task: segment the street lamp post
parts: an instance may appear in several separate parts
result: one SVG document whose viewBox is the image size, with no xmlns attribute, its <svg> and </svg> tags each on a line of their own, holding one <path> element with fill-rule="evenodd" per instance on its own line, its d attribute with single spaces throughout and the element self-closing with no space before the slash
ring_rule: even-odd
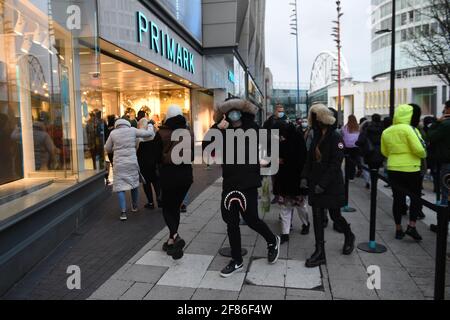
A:
<svg viewBox="0 0 450 320">
<path fill-rule="evenodd" d="M 300 79 L 299 58 L 299 43 L 298 22 L 298 11 L 297 0 L 295 0 L 295 2 L 289 4 L 294 7 L 292 11 L 291 20 L 291 35 L 295 36 L 296 38 L 296 50 L 297 70 L 297 104 L 295 105 L 300 105 Z"/>
<path fill-rule="evenodd" d="M 334 40 L 337 46 L 338 62 L 338 67 L 337 65 L 338 71 L 338 98 L 338 125 L 342 124 L 342 106 L 341 75 L 341 48 L 342 50 L 341 41 L 341 18 L 344 14 L 342 12 L 341 1 L 336 1 L 337 9 L 337 20 L 333 22 L 337 25 L 333 29 L 332 35 L 335 39 Z"/>
<path fill-rule="evenodd" d="M 390 95 L 390 115 L 391 119 L 393 119 L 395 110 L 395 86 L 396 74 L 395 70 L 396 48 L 396 0 L 392 0 L 392 18 L 391 41 L 391 68 Z"/>
<path fill-rule="evenodd" d="M 390 82 L 390 107 L 389 114 L 391 119 L 393 119 L 395 111 L 395 104 L 396 72 L 396 1 L 392 0 L 392 24 L 391 29 L 384 29 L 376 31 L 375 34 L 379 35 L 382 34 L 391 33 L 391 61 Z"/>
</svg>

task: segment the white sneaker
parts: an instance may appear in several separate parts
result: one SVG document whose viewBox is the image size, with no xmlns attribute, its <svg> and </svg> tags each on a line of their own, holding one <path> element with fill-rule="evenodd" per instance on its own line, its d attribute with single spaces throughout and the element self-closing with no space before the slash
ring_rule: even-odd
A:
<svg viewBox="0 0 450 320">
<path fill-rule="evenodd" d="M 127 216 L 126 212 L 123 212 L 120 217 L 121 222 L 122 221 L 126 221 L 127 220 Z"/>
</svg>

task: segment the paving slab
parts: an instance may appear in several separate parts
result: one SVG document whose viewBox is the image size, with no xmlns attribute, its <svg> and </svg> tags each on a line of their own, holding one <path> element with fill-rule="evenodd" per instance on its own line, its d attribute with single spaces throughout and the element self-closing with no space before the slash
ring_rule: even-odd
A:
<svg viewBox="0 0 450 320">
<path fill-rule="evenodd" d="M 239 296 L 239 291 L 227 291 L 223 290 L 205 289 L 200 288 L 196 290 L 192 298 L 192 300 L 226 300 L 228 301 L 233 300 L 237 300 Z"/>
<path fill-rule="evenodd" d="M 287 260 L 279 260 L 276 264 L 272 265 L 268 264 L 267 259 L 254 259 L 251 263 L 249 270 L 247 274 L 246 282 L 253 285 L 261 286 L 284 287 L 285 285 L 285 278 L 287 267 Z"/>
<path fill-rule="evenodd" d="M 134 283 L 131 281 L 117 280 L 111 279 L 106 282 L 95 292 L 88 299 L 97 300 L 116 300 L 120 298 Z"/>
<path fill-rule="evenodd" d="M 144 300 L 190 300 L 196 290 L 192 288 L 180 287 L 168 286 L 156 285 L 144 298 Z"/>
<path fill-rule="evenodd" d="M 287 260 L 287 270 L 285 280 L 285 287 L 288 288 L 314 289 L 323 285 L 321 277 L 320 268 L 305 268 L 305 261 Z"/>
<path fill-rule="evenodd" d="M 229 278 L 223 278 L 220 276 L 220 272 L 216 271 L 207 271 L 204 277 L 198 287 L 198 288 L 211 289 L 230 291 L 234 291 L 239 292 L 242 288 L 246 275 L 244 271 L 236 274 Z"/>
<path fill-rule="evenodd" d="M 126 291 L 125 294 L 120 297 L 119 300 L 142 300 L 150 291 L 153 288 L 154 284 L 136 282 L 136 283 L 132 284 L 134 285 Z"/>
<path fill-rule="evenodd" d="M 286 295 L 286 289 L 284 288 L 267 287 L 263 286 L 244 285 L 238 299 L 241 300 L 257 300 L 261 301 L 268 300 L 284 300 Z"/>
<path fill-rule="evenodd" d="M 135 264 L 130 267 L 124 272 L 118 276 L 118 279 L 128 281 L 152 284 L 156 284 L 160 279 L 167 271 L 169 267 L 163 267 L 144 265 Z"/>
</svg>

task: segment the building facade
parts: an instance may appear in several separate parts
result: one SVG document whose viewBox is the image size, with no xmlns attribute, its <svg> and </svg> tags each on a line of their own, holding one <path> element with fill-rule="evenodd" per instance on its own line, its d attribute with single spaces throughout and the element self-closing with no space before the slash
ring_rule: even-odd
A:
<svg viewBox="0 0 450 320">
<path fill-rule="evenodd" d="M 276 83 L 275 82 L 271 101 L 272 103 L 272 109 L 274 109 L 277 104 L 281 104 L 284 106 L 286 115 L 289 119 L 294 121 L 298 118 L 302 118 L 307 117 L 307 100 L 308 98 L 307 89 L 300 89 L 300 92 L 298 94 L 297 83 Z M 298 100 L 300 96 L 300 102 Z"/>
<path fill-rule="evenodd" d="M 146 110 L 157 124 L 161 124 L 170 105 L 179 105 L 194 131 L 197 141 L 201 140 L 212 124 L 215 104 L 230 96 L 249 98 L 262 108 L 264 100 L 264 21 L 265 1 L 259 0 L 218 2 L 205 0 L 0 0 L 0 135 L 0 142 L 2 166 L 0 170 L 0 274 L 9 275 L 0 281 L 0 293 L 6 290 L 69 234 L 92 212 L 90 208 L 107 196 L 104 185 L 105 154 L 103 149 L 106 120 L 108 116 L 120 117 Z"/>
</svg>

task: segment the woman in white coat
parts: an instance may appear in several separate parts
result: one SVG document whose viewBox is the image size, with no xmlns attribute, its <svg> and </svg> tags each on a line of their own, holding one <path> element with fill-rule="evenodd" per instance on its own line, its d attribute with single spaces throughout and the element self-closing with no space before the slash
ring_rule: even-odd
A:
<svg viewBox="0 0 450 320">
<path fill-rule="evenodd" d="M 111 133 L 105 145 L 105 149 L 107 153 L 114 153 L 114 160 L 113 175 L 114 173 L 113 192 L 117 192 L 122 213 L 120 218 L 123 222 L 127 220 L 126 191 L 131 190 L 132 200 L 132 212 L 138 212 L 138 190 L 140 183 L 140 179 L 139 166 L 136 153 L 137 138 L 152 138 L 155 134 L 153 126 L 151 125 L 144 129 L 138 129 L 131 127 L 130 122 L 124 119 L 118 119 L 115 124 L 115 128 Z"/>
</svg>

